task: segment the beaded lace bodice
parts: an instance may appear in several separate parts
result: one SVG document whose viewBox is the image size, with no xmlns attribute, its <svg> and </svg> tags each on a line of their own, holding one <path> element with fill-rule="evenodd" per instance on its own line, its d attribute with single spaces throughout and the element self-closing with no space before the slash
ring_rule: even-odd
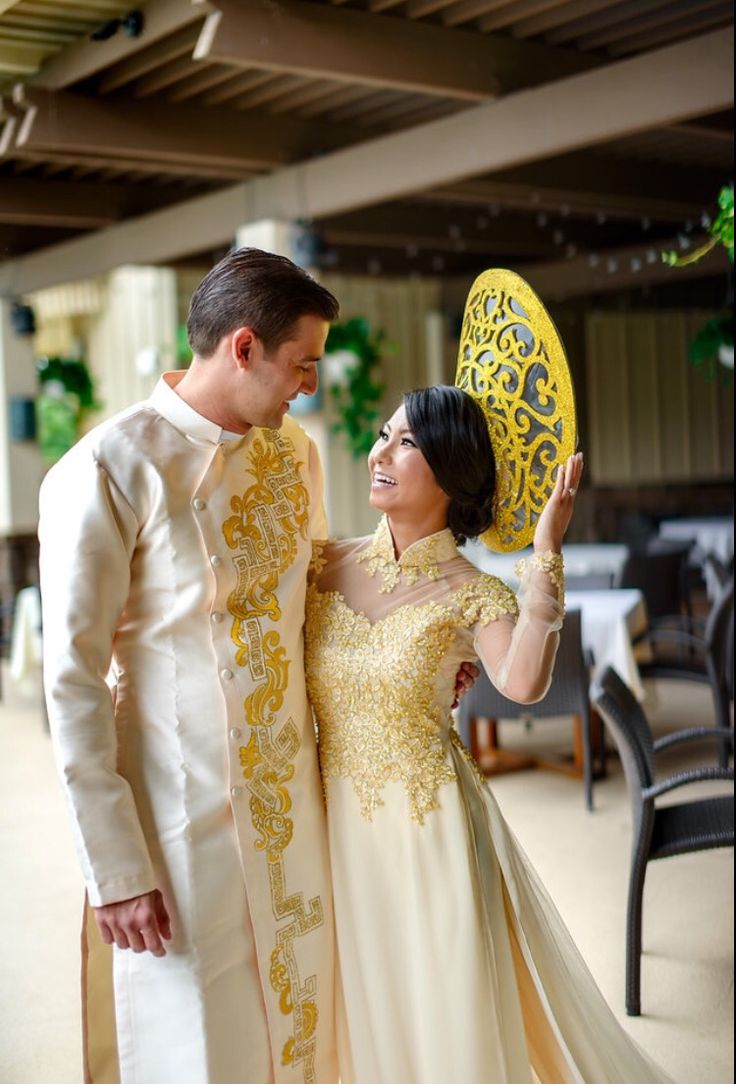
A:
<svg viewBox="0 0 736 1084">
<path fill-rule="evenodd" d="M 307 591 L 306 652 L 307 684 L 318 727 L 321 769 L 328 801 L 331 778 L 349 778 L 367 819 L 382 802 L 381 793 L 388 782 L 401 781 L 407 793 L 411 815 L 419 824 L 438 803 L 438 788 L 455 777 L 447 752 L 455 678 L 460 662 L 480 656 L 494 682 L 504 684 L 510 654 L 520 666 L 518 609 L 515 594 L 496 577 L 482 574 L 459 554 L 448 529 L 416 542 L 396 561 L 390 530 L 384 519 L 372 538 L 329 543 L 316 549 L 312 580 Z M 559 626 L 560 608 L 557 590 L 553 585 L 542 620 L 545 639 Z M 544 663 L 544 653 L 531 635 L 529 646 Z M 557 642 L 548 658 L 550 671 Z"/>
</svg>

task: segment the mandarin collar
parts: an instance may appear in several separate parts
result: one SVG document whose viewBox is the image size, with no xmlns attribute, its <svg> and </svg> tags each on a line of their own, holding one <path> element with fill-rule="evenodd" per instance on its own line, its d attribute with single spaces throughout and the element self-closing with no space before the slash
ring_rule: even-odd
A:
<svg viewBox="0 0 736 1084">
<path fill-rule="evenodd" d="M 157 412 L 187 437 L 212 443 L 219 443 L 224 440 L 237 440 L 239 435 L 226 432 L 221 426 L 200 414 L 175 392 L 175 388 L 187 370 L 165 372 L 160 377 L 150 397 L 149 401 Z"/>
<path fill-rule="evenodd" d="M 432 580 L 438 579 L 440 563 L 457 556 L 458 552 L 451 530 L 447 528 L 418 540 L 412 544 L 397 559 L 387 516 L 383 515 L 369 545 L 356 557 L 359 563 L 366 562 L 366 571 L 372 576 L 379 572 L 383 580 L 382 592 L 391 592 L 399 583 L 402 576 L 406 585 L 413 585 L 422 574 Z"/>
</svg>

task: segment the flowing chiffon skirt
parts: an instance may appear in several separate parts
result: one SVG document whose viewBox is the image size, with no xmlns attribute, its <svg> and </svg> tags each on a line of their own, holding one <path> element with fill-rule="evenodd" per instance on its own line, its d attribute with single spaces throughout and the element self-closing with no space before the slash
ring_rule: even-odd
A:
<svg viewBox="0 0 736 1084">
<path fill-rule="evenodd" d="M 448 751 L 458 781 L 440 788 L 440 805 L 420 825 L 408 818 L 402 787 L 389 783 L 371 822 L 360 815 L 349 780 L 331 780 L 328 808 L 340 971 L 338 1038 L 342 1084 L 663 1084 L 669 1080 L 632 1041 L 608 1006 L 554 906 L 461 743 L 454 736 Z"/>
</svg>

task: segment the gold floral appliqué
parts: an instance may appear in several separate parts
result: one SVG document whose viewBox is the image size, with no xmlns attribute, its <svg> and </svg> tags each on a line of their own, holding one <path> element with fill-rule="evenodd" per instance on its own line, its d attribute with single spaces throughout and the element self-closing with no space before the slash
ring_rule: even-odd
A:
<svg viewBox="0 0 736 1084">
<path fill-rule="evenodd" d="M 384 619 L 372 624 L 364 614 L 353 611 L 338 592 L 320 593 L 313 584 L 307 594 L 306 656 L 308 691 L 317 718 L 321 767 L 328 801 L 330 778 L 350 778 L 363 815 L 368 821 L 383 802 L 381 795 L 387 782 L 401 781 L 407 793 L 411 818 L 421 824 L 427 814 L 438 806 L 438 789 L 456 777 L 447 755 L 450 720 L 436 700 L 435 685 L 438 671 L 460 628 L 491 621 L 505 614 L 516 615 L 516 599 L 512 592 L 493 576 L 479 576 L 441 602 L 400 606 Z"/>
<path fill-rule="evenodd" d="M 439 562 L 457 556 L 457 551 L 451 531 L 446 529 L 421 539 L 409 546 L 398 559 L 395 555 L 394 544 L 386 517 L 384 515 L 370 543 L 356 558 L 357 563 L 364 563 L 370 576 L 381 575 L 383 583 L 379 588 L 380 593 L 391 593 L 402 581 L 407 585 L 413 585 L 422 574 L 431 580 L 436 580 L 440 573 Z"/>
<path fill-rule="evenodd" d="M 515 573 L 521 581 L 530 571 L 540 571 L 547 574 L 557 590 L 558 597 L 561 602 L 564 598 L 564 559 L 561 553 L 550 551 L 544 551 L 539 553 L 535 553 L 529 558 L 523 558 L 516 562 Z"/>
</svg>

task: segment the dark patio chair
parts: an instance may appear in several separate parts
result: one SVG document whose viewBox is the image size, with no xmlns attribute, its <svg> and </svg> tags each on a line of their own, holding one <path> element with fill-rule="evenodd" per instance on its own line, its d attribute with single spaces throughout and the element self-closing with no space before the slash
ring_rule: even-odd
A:
<svg viewBox="0 0 736 1084">
<path fill-rule="evenodd" d="M 626 945 L 626 1013 L 639 1016 L 641 1009 L 640 982 L 642 942 L 642 912 L 644 881 L 648 862 L 680 854 L 734 845 L 734 795 L 722 795 L 663 805 L 655 804 L 659 797 L 687 784 L 707 780 L 733 780 L 733 769 L 711 766 L 689 769 L 655 782 L 655 754 L 676 744 L 707 739 L 733 744 L 733 731 L 709 727 L 697 727 L 679 731 L 654 740 L 646 717 L 641 706 L 613 668 L 608 667 L 593 687 L 593 699 L 617 746 L 625 774 L 631 803 L 634 829 L 628 898 Z"/>
<path fill-rule="evenodd" d="M 691 618 L 691 610 L 687 588 L 687 558 L 692 544 L 669 543 L 663 540 L 653 540 L 646 550 L 631 550 L 615 580 L 616 588 L 636 588 L 642 591 L 646 605 L 649 628 L 668 622 L 673 616 Z"/>
<path fill-rule="evenodd" d="M 694 681 L 708 684 L 713 698 L 715 726 L 722 728 L 732 727 L 733 668 L 734 583 L 732 577 L 718 594 L 703 627 L 691 622 L 680 627 L 664 625 L 650 630 L 646 639 L 652 659 L 638 662 L 641 679 L 668 679 Z M 728 764 L 728 746 L 722 743 L 718 749 L 720 765 L 724 767 Z"/>
<path fill-rule="evenodd" d="M 479 718 L 489 720 L 491 727 L 491 750 L 497 750 L 497 719 L 521 719 L 528 721 L 570 714 L 574 716 L 576 756 L 582 761 L 585 803 L 588 810 L 592 810 L 593 758 L 593 721 L 591 717 L 589 693 L 591 658 L 583 649 L 581 637 L 581 615 L 579 610 L 571 610 L 565 615 L 551 686 L 544 698 L 536 704 L 522 705 L 508 699 L 498 692 L 484 672 L 460 702 L 457 713 L 459 732 L 474 756 L 482 764 L 482 751 L 478 746 L 477 731 Z M 604 742 L 596 742 L 599 755 L 599 772 L 605 773 L 605 755 Z M 537 759 L 539 766 L 555 767 L 555 764 Z"/>
</svg>

